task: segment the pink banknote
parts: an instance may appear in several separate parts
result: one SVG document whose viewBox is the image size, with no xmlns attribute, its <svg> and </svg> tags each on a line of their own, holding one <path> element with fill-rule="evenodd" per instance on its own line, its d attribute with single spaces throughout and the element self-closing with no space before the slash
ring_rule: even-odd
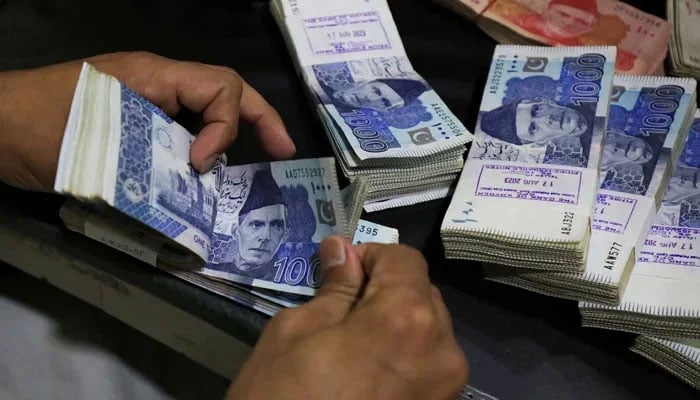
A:
<svg viewBox="0 0 700 400">
<path fill-rule="evenodd" d="M 480 11 L 481 18 L 488 18 L 526 38 L 546 44 L 575 46 L 582 45 L 616 45 L 618 49 L 616 71 L 622 73 L 649 75 L 659 71 L 666 54 L 672 26 L 665 20 L 639 10 L 622 2 L 614 0 L 496 0 L 490 2 L 484 11 Z M 471 3 L 471 0 L 460 0 L 464 3 Z"/>
</svg>

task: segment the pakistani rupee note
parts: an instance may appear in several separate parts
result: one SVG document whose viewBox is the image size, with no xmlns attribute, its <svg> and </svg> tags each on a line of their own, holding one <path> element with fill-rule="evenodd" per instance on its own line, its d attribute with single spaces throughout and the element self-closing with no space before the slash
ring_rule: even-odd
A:
<svg viewBox="0 0 700 400">
<path fill-rule="evenodd" d="M 614 0 L 497 0 L 492 2 L 482 14 L 478 23 L 499 39 L 509 39 L 509 43 L 524 43 L 495 27 L 496 25 L 532 42 L 551 45 L 570 46 L 586 46 L 613 45 L 617 47 L 616 72 L 628 74 L 647 75 L 656 73 L 661 67 L 666 54 L 671 32 L 670 24 L 666 20 L 641 11 L 623 2 Z"/>
<path fill-rule="evenodd" d="M 313 295 L 320 284 L 320 273 L 318 253 L 320 242 L 327 235 L 345 233 L 345 213 L 340 198 L 334 160 L 330 158 L 254 164 L 223 168 L 221 179 L 221 187 L 208 262 L 202 273 L 211 276 L 255 287 L 308 295 Z"/>
<path fill-rule="evenodd" d="M 346 141 L 360 160 L 372 158 L 392 158 L 425 156 L 461 146 L 470 141 L 471 135 L 424 79 L 415 71 L 407 57 L 386 1 L 376 0 L 367 1 L 281 0 L 286 24 L 305 80 L 334 123 L 331 134 L 343 136 L 334 141 Z"/>
<path fill-rule="evenodd" d="M 500 45 L 496 48 L 479 112 L 474 142 L 469 152 L 466 164 L 443 222 L 443 229 L 508 238 L 519 242 L 587 243 L 598 184 L 598 174 L 612 82 L 615 51 L 614 47 L 542 47 Z"/>
</svg>

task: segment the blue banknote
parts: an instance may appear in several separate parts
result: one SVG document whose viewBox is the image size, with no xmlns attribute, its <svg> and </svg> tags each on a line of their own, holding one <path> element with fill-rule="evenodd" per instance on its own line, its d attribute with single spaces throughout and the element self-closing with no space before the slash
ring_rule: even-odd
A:
<svg viewBox="0 0 700 400">
<path fill-rule="evenodd" d="M 321 158 L 225 167 L 222 172 L 220 184 L 220 195 L 208 262 L 204 274 L 256 287 L 307 295 L 313 295 L 320 284 L 320 274 L 318 253 L 320 241 L 330 234 L 344 234 L 346 217 L 341 202 L 333 158 Z"/>
<path fill-rule="evenodd" d="M 517 46 L 499 46 L 493 59 L 480 108 L 474 140 L 468 158 L 585 167 L 598 166 L 600 145 L 603 136 L 612 82 L 615 52 L 608 48 L 557 48 L 550 50 L 535 47 Z"/>
<path fill-rule="evenodd" d="M 218 165 L 213 171 L 202 175 L 195 171 L 189 163 L 189 149 L 194 137 L 157 107 L 122 84 L 121 89 L 121 128 L 115 186 L 114 207 L 179 243 L 206 260 L 215 219 L 218 190 L 217 176 L 223 164 Z"/>
<path fill-rule="evenodd" d="M 344 135 L 345 139 L 360 159 L 431 154 L 469 142 L 472 136 L 424 79 L 417 75 L 406 56 L 373 58 L 313 65 L 307 68 L 313 89 L 340 132 Z"/>
<path fill-rule="evenodd" d="M 601 184 L 600 188 L 630 194 L 645 195 L 652 184 L 652 192 L 664 189 L 659 187 L 677 141 L 683 141 L 685 132 L 681 133 L 681 129 L 688 129 L 684 125 L 694 109 L 692 103 L 695 83 L 687 79 L 643 78 L 624 76 L 615 76 L 600 169 Z"/>
<path fill-rule="evenodd" d="M 695 119 L 677 165 L 667 186 L 655 224 L 686 228 L 696 228 L 696 235 L 700 234 L 700 213 L 700 113 L 696 113 Z"/>
</svg>

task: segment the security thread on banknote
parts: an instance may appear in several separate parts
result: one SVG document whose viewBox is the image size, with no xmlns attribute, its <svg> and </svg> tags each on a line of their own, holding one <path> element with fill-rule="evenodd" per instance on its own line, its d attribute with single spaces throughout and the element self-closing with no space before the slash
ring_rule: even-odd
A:
<svg viewBox="0 0 700 400">
<path fill-rule="evenodd" d="M 508 265 L 549 269 L 583 269 L 598 184 L 598 175 L 612 83 L 615 47 L 547 47 L 498 45 L 495 50 L 482 101 L 475 131 L 475 138 L 441 229 L 448 256 L 473 258 L 484 261 L 499 260 Z"/>
</svg>

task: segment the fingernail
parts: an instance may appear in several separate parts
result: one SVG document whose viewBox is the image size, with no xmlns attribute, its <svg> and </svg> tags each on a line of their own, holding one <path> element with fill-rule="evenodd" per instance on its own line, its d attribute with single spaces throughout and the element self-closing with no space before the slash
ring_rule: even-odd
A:
<svg viewBox="0 0 700 400">
<path fill-rule="evenodd" d="M 346 260 L 345 247 L 344 241 L 340 238 L 336 236 L 331 236 L 322 241 L 320 249 L 320 257 L 322 270 L 338 266 L 344 264 Z"/>
<path fill-rule="evenodd" d="M 210 158 L 204 161 L 202 167 L 203 170 L 200 172 L 204 173 L 209 172 L 216 164 L 218 160 L 218 155 L 215 155 Z"/>
</svg>

